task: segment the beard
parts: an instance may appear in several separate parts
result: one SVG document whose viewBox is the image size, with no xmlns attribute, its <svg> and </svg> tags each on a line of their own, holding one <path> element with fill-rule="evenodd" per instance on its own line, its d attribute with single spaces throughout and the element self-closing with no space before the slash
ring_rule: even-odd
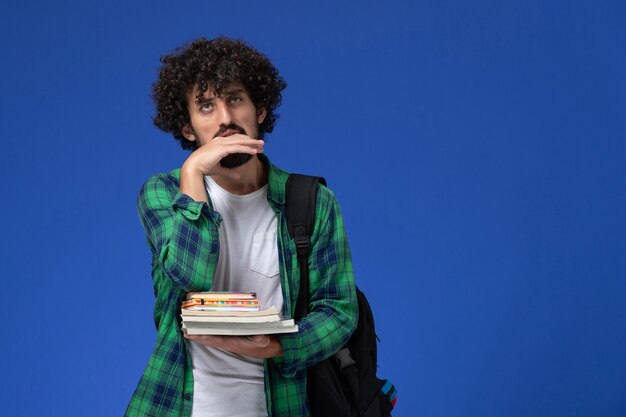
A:
<svg viewBox="0 0 626 417">
<path fill-rule="evenodd" d="M 241 153 L 235 153 L 226 156 L 220 160 L 220 165 L 225 168 L 230 169 L 236 168 L 241 166 L 251 160 L 253 155 L 249 154 Z M 249 136 L 245 130 L 238 125 L 232 123 L 228 125 L 221 126 L 219 130 L 214 137 L 222 136 L 226 131 L 230 130 L 234 130 L 238 133 L 243 134 Z"/>
<path fill-rule="evenodd" d="M 239 167 L 243 165 L 252 159 L 253 155 L 249 154 L 241 153 L 234 153 L 236 154 L 231 154 L 227 156 L 220 160 L 220 165 L 225 168 L 231 169 Z"/>
</svg>

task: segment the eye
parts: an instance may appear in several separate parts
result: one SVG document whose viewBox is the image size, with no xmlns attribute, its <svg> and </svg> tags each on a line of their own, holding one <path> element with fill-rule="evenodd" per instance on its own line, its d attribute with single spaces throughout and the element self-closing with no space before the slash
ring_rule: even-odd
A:
<svg viewBox="0 0 626 417">
<path fill-rule="evenodd" d="M 213 106 L 212 105 L 211 103 L 206 103 L 201 106 L 200 107 L 200 111 L 203 112 L 207 112 L 211 111 Z"/>
<path fill-rule="evenodd" d="M 230 102 L 233 103 L 238 103 L 242 101 L 242 98 L 238 96 L 234 96 L 230 98 Z"/>
</svg>

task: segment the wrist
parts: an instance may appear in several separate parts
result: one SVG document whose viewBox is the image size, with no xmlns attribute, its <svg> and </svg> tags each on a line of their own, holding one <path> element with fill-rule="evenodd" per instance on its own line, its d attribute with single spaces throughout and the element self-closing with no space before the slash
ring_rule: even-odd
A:
<svg viewBox="0 0 626 417">
<path fill-rule="evenodd" d="M 180 192 L 189 196 L 196 201 L 208 201 L 208 199 L 204 182 L 204 176 L 200 170 L 187 160 L 180 169 Z"/>
<path fill-rule="evenodd" d="M 279 340 L 276 336 L 272 335 L 271 337 L 270 335 L 270 341 L 269 345 L 270 349 L 270 354 L 269 358 L 276 357 L 282 357 L 284 356 L 283 352 L 282 347 Z"/>
<path fill-rule="evenodd" d="M 190 157 L 185 161 L 181 167 L 181 178 L 184 174 L 185 177 L 202 177 L 204 176 L 199 168 L 195 165 L 194 161 Z"/>
</svg>

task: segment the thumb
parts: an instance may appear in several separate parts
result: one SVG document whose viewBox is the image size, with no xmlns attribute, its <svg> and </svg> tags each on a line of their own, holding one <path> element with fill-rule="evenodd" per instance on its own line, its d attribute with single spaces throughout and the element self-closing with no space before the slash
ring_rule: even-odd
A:
<svg viewBox="0 0 626 417">
<path fill-rule="evenodd" d="M 251 335 L 253 336 L 248 336 L 247 339 L 251 342 L 255 343 L 259 343 L 263 341 L 266 336 L 264 335 Z"/>
</svg>

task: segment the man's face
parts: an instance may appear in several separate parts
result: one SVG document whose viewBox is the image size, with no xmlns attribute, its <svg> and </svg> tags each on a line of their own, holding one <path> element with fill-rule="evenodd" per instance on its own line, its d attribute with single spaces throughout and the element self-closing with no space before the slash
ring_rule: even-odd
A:
<svg viewBox="0 0 626 417">
<path fill-rule="evenodd" d="M 212 88 L 209 88 L 199 97 L 197 87 L 187 94 L 188 111 L 191 123 L 183 129 L 183 134 L 188 140 L 197 141 L 199 148 L 217 137 L 224 137 L 239 133 L 258 139 L 258 126 L 264 120 L 266 112 L 263 108 L 258 112 L 245 89 L 240 83 L 234 83 L 221 90 L 223 91 L 218 97 Z M 252 155 L 246 154 L 231 154 L 222 159 L 219 163 L 225 168 L 235 168 L 242 165 L 251 159 Z"/>
</svg>

